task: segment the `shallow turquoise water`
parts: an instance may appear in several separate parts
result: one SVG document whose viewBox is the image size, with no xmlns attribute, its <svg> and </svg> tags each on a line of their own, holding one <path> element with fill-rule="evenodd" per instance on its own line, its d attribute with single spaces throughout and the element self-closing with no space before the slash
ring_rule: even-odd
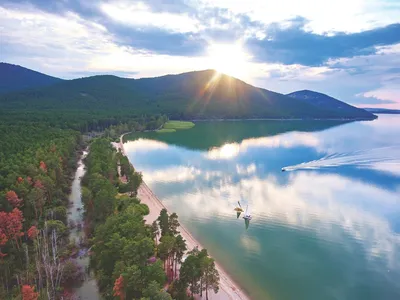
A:
<svg viewBox="0 0 400 300">
<path fill-rule="evenodd" d="M 400 165 L 392 163 L 361 167 L 352 165 L 321 169 L 281 172 L 282 167 L 321 158 L 329 154 L 400 145 L 400 116 L 380 115 L 376 121 L 347 123 L 316 121 L 267 121 L 199 122 L 193 129 L 164 134 L 150 133 L 131 135 L 125 147 L 130 160 L 138 170 L 142 171 L 146 182 L 157 196 L 172 210 L 177 212 L 181 221 L 253 299 L 306 300 L 352 299 L 369 300 L 400 300 Z M 233 209 L 238 201 L 250 207 L 253 218 L 247 231 L 242 218 L 237 219 Z"/>
</svg>

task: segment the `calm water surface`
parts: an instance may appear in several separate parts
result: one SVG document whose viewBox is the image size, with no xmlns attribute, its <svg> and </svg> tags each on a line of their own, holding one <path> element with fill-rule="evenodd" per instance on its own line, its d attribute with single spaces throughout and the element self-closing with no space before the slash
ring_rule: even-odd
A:
<svg viewBox="0 0 400 300">
<path fill-rule="evenodd" d="M 85 166 L 83 160 L 88 154 L 85 150 L 82 156 L 79 160 L 77 170 L 74 177 L 71 188 L 71 193 L 69 197 L 70 205 L 68 209 L 68 221 L 77 225 L 79 224 L 83 225 L 84 221 L 83 211 L 82 192 L 81 180 L 85 173 Z M 73 289 L 77 300 L 97 300 L 101 299 L 94 276 L 91 271 L 91 273 L 85 275 L 85 279 L 80 286 Z M 87 274 L 86 270 L 89 266 L 89 257 L 87 254 L 87 249 L 81 247 L 76 262 L 81 266 L 83 271 Z M 78 230 L 77 227 L 70 230 L 70 240 L 78 244 L 81 239 L 84 239 L 84 234 L 83 230 Z"/>
<path fill-rule="evenodd" d="M 347 299 L 352 300 L 400 300 L 400 165 L 379 163 L 370 167 L 347 166 L 324 169 L 281 172 L 282 167 L 321 158 L 329 154 L 400 145 L 400 116 L 380 115 L 376 121 L 346 123 L 318 121 L 267 121 L 199 122 L 193 129 L 166 134 L 150 133 L 129 136 L 125 148 L 131 161 L 138 170 L 143 172 L 144 180 L 167 206 L 178 213 L 180 220 L 244 289 L 252 299 L 305 300 Z M 242 218 L 237 219 L 233 209 L 238 201 L 250 207 L 253 218 L 247 230 Z"/>
</svg>

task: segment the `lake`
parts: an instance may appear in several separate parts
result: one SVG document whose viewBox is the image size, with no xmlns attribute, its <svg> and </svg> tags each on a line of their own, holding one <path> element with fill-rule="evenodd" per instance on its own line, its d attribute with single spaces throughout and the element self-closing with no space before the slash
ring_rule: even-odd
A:
<svg viewBox="0 0 400 300">
<path fill-rule="evenodd" d="M 142 171 L 144 180 L 169 209 L 177 212 L 181 222 L 245 291 L 252 299 L 311 300 L 349 299 L 354 300 L 400 300 L 400 161 L 378 162 L 368 166 L 350 165 L 283 172 L 280 168 L 322 158 L 335 153 L 343 153 L 387 147 L 374 152 L 383 156 L 397 151 L 400 143 L 400 115 L 380 115 L 377 120 L 360 122 L 316 121 L 246 121 L 198 122 L 194 128 L 173 133 L 141 133 L 129 135 L 125 147 L 128 157 L 138 171 Z M 247 229 L 242 217 L 237 218 L 234 209 L 239 200 L 244 208 L 248 204 L 253 217 Z"/>
</svg>

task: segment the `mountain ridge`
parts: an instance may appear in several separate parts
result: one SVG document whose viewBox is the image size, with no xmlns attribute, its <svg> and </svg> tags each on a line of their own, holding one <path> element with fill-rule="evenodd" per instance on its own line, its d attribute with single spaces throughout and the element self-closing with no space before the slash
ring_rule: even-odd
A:
<svg viewBox="0 0 400 300">
<path fill-rule="evenodd" d="M 372 114 L 346 104 L 352 110 L 348 111 L 333 109 L 327 106 L 320 106 L 288 96 L 261 88 L 255 87 L 245 82 L 230 76 L 209 69 L 177 74 L 171 74 L 155 77 L 135 79 L 118 77 L 113 75 L 99 75 L 67 80 L 60 80 L 48 86 L 32 88 L 16 92 L 0 95 L 0 103 L 5 110 L 28 110 L 65 111 L 76 110 L 90 112 L 102 111 L 106 116 L 108 112 L 147 114 L 167 114 L 170 118 L 181 119 L 243 119 L 256 118 L 289 119 L 370 119 L 377 118 Z"/>
<path fill-rule="evenodd" d="M 25 89 L 34 88 L 38 88 L 52 85 L 53 83 L 64 81 L 62 79 L 55 77 L 36 71 L 29 69 L 19 65 L 9 64 L 4 62 L 0 62 L 0 94 L 20 91 Z"/>
<path fill-rule="evenodd" d="M 310 104 L 316 107 L 322 107 L 328 109 L 336 110 L 345 111 L 351 114 L 361 110 L 365 111 L 365 110 L 355 107 L 347 103 L 325 94 L 319 92 L 308 90 L 300 90 L 287 94 L 287 96 L 302 102 Z"/>
</svg>

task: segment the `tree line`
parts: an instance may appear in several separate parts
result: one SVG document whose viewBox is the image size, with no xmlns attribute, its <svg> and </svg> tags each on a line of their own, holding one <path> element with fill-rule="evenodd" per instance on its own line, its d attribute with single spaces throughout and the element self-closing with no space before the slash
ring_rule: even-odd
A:
<svg viewBox="0 0 400 300">
<path fill-rule="evenodd" d="M 192 249 L 183 261 L 187 248 L 186 242 L 179 232 L 179 221 L 176 213 L 169 214 L 164 208 L 157 220 L 150 225 L 145 223 L 144 218 L 149 212 L 148 207 L 137 198 L 137 191 L 141 183 L 141 175 L 135 171 L 126 157 L 112 147 L 109 139 L 102 138 L 92 141 L 90 148 L 90 153 L 86 159 L 87 171 L 83 180 L 85 185 L 83 195 L 86 213 L 92 238 L 90 242 L 92 246 L 91 267 L 95 272 L 101 294 L 106 299 L 138 299 L 142 300 L 153 299 L 167 300 L 172 299 L 183 300 L 192 298 L 196 294 L 201 294 L 205 292 L 207 299 L 209 290 L 218 291 L 219 276 L 213 259 L 208 256 L 207 250 Z M 132 183 L 129 190 L 119 194 L 120 184 L 117 168 L 118 164 L 121 168 L 120 174 L 128 177 L 126 185 Z M 140 180 L 131 180 L 137 175 Z"/>
<path fill-rule="evenodd" d="M 141 181 L 137 181 L 132 185 L 129 194 L 118 194 L 119 182 L 117 164 L 122 158 L 111 145 L 109 139 L 101 138 L 93 141 L 90 146 L 90 152 L 85 161 L 87 170 L 82 182 L 84 183 L 83 198 L 89 231 L 91 238 L 92 252 L 90 266 L 95 272 L 100 292 L 105 299 L 113 299 L 117 296 L 122 299 L 171 299 L 167 293 L 160 291 L 166 279 L 161 260 L 153 263 L 149 259 L 154 255 L 155 249 L 150 226 L 146 226 L 143 218 L 149 211 L 147 206 L 141 203 L 135 196 Z M 123 163 L 122 168 L 124 174 L 129 174 L 128 179 L 130 183 L 133 175 L 139 176 L 128 163 Z"/>
<path fill-rule="evenodd" d="M 208 253 L 206 249 L 199 250 L 197 247 L 187 252 L 187 247 L 186 242 L 180 234 L 178 230 L 180 226 L 176 212 L 169 215 L 166 209 L 162 209 L 157 220 L 153 222 L 151 227 L 155 241 L 158 259 L 159 258 L 163 261 L 169 283 L 170 283 L 168 290 L 174 299 L 181 300 L 192 299 L 196 293 L 202 296 L 204 291 L 208 300 L 208 290 L 213 290 L 216 294 L 219 289 L 219 274 L 213 258 L 209 257 Z M 183 259 L 186 252 L 187 256 Z M 156 243 L 159 238 L 159 244 Z M 188 289 L 190 292 L 188 295 Z"/>
</svg>

